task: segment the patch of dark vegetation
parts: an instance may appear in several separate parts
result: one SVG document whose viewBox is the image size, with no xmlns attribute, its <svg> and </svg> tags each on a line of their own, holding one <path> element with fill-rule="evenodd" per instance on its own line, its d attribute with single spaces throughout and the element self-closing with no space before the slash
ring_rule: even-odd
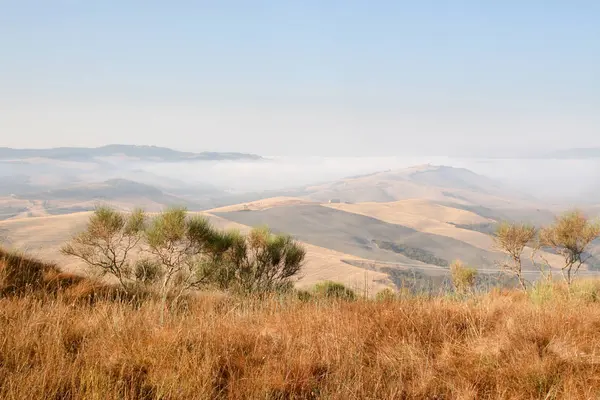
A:
<svg viewBox="0 0 600 400">
<path fill-rule="evenodd" d="M 19 253 L 0 248 L 0 297 L 19 297 L 28 296 L 46 299 L 60 295 L 63 300 L 73 303 L 79 303 L 92 304 L 99 300 L 132 303 L 138 303 L 151 298 L 151 293 L 140 288 L 134 291 L 127 292 L 116 286 L 104 284 L 73 274 L 62 272 L 55 264 L 41 261 Z"/>
<path fill-rule="evenodd" d="M 483 206 L 479 206 L 448 202 L 440 202 L 441 205 L 447 206 L 471 212 L 478 215 L 482 217 L 498 221 L 506 219 L 506 216 L 499 212 Z M 449 194 L 443 193 L 447 196 Z M 459 196 L 458 198 L 462 200 Z"/>
<path fill-rule="evenodd" d="M 74 213 L 83 212 L 93 211 L 95 207 L 84 207 L 80 206 L 66 207 L 54 207 L 46 206 L 45 209 L 46 212 L 51 215 L 62 215 Z"/>
<path fill-rule="evenodd" d="M 453 286 L 450 274 L 436 275 L 430 275 L 416 268 L 408 269 L 401 269 L 389 267 L 383 267 L 379 270 L 389 275 L 390 279 L 399 290 L 407 290 L 411 293 L 416 294 L 427 294 L 431 295 L 438 294 L 443 294 L 453 292 Z M 478 273 L 475 280 L 474 290 L 480 292 L 487 292 L 494 288 L 501 288 L 505 289 L 518 287 L 518 279 L 501 272 L 496 273 Z"/>
<path fill-rule="evenodd" d="M 429 294 L 447 292 L 451 291 L 452 287 L 452 283 L 449 275 L 443 275 L 435 276 L 429 275 L 417 269 L 413 268 L 408 270 L 389 267 L 383 267 L 380 271 L 389 275 L 391 282 L 400 290 L 407 290 L 414 294 Z"/>
<path fill-rule="evenodd" d="M 485 218 L 500 222 L 500 221 L 529 223 L 537 227 L 552 223 L 554 221 L 555 215 L 551 212 L 545 209 L 525 208 L 490 208 L 478 205 L 473 205 L 450 202 L 439 202 L 438 204 L 446 206 L 471 212 Z"/>
<path fill-rule="evenodd" d="M 379 248 L 401 254 L 411 259 L 429 264 L 446 268 L 449 266 L 449 262 L 442 258 L 437 257 L 432 252 L 418 248 L 412 247 L 402 244 L 385 241 L 373 240 L 373 241 Z"/>
<path fill-rule="evenodd" d="M 346 177 L 345 179 L 356 179 L 370 177 L 375 176 L 381 174 L 392 172 L 392 170 L 391 169 L 387 169 L 387 170 L 370 173 L 354 175 Z"/>
<path fill-rule="evenodd" d="M 8 206 L 4 207 L 0 207 L 0 220 L 4 220 L 12 218 L 22 213 L 27 211 L 29 209 L 26 207 L 17 207 Z"/>
<path fill-rule="evenodd" d="M 494 235 L 498 227 L 498 223 L 494 222 L 474 224 L 460 224 L 449 222 L 449 224 L 461 229 L 471 230 L 482 233 L 492 236 Z"/>
<path fill-rule="evenodd" d="M 451 192 L 445 191 L 443 191 L 442 194 L 447 197 L 452 198 L 454 198 L 463 201 L 469 201 L 468 199 L 464 197 Z"/>
</svg>

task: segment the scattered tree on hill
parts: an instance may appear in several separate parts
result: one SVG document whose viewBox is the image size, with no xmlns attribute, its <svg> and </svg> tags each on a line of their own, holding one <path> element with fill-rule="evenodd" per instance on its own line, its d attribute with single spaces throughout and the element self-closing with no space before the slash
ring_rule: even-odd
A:
<svg viewBox="0 0 600 400">
<path fill-rule="evenodd" d="M 76 257 L 105 276 L 107 274 L 116 277 L 123 289 L 129 292 L 132 272 L 130 256 L 133 249 L 137 247 L 143 238 L 146 218 L 143 211 L 137 210 L 127 215 L 107 207 L 103 206 L 97 208 L 90 218 L 86 230 L 76 235 L 66 244 L 61 248 L 61 252 L 65 255 Z"/>
<path fill-rule="evenodd" d="M 456 292 L 461 294 L 465 294 L 472 291 L 476 283 L 477 275 L 477 270 L 469 267 L 464 264 L 461 261 L 457 260 L 450 265 L 450 269 L 452 282 Z"/>
<path fill-rule="evenodd" d="M 540 233 L 540 244 L 545 247 L 549 247 L 564 258 L 564 265 L 562 269 L 563 276 L 568 285 L 571 285 L 572 280 L 589 256 L 586 252 L 586 249 L 592 241 L 600 237 L 600 223 L 590 221 L 581 211 L 573 211 L 564 214 L 556 219 L 554 223 L 550 226 L 542 229 Z"/>
<path fill-rule="evenodd" d="M 503 269 L 507 270 L 516 276 L 523 290 L 526 290 L 526 282 L 522 273 L 522 254 L 526 246 L 533 241 L 537 233 L 535 227 L 524 224 L 509 223 L 505 222 L 498 226 L 494 240 L 497 247 L 509 256 L 509 261 L 502 264 Z"/>
</svg>

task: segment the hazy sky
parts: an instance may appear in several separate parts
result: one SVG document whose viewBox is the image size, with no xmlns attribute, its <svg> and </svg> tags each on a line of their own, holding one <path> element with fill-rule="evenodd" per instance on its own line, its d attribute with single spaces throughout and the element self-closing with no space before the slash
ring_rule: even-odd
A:
<svg viewBox="0 0 600 400">
<path fill-rule="evenodd" d="M 270 155 L 391 155 L 418 153 L 443 155 L 499 149 L 537 149 L 568 147 L 600 146 L 600 1 L 507 0 L 503 1 L 285 1 L 96 1 L 0 0 L 0 147 L 93 146 L 114 143 L 161 145 L 190 150 L 244 151 Z"/>
</svg>

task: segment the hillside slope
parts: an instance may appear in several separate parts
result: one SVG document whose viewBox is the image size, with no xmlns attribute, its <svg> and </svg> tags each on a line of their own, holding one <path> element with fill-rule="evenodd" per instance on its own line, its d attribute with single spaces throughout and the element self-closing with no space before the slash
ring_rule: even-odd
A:
<svg viewBox="0 0 600 400">
<path fill-rule="evenodd" d="M 517 207 L 538 205 L 538 201 L 530 196 L 521 193 L 511 188 L 506 187 L 498 182 L 465 169 L 443 166 L 423 165 L 404 169 L 376 173 L 342 180 L 325 184 L 306 187 L 306 196 L 314 201 L 325 202 L 331 199 L 338 199 L 342 202 L 389 202 L 408 199 L 419 199 L 443 202 L 453 202 L 470 205 L 479 205 L 489 207 Z"/>
<path fill-rule="evenodd" d="M 91 213 L 87 212 L 66 215 L 17 219 L 5 221 L 0 221 L 0 241 L 11 248 L 22 250 L 38 258 L 58 263 L 62 267 L 71 272 L 82 272 L 83 265 L 74 259 L 63 256 L 59 251 L 61 246 L 71 235 L 84 229 Z M 375 271 L 369 271 L 349 264 L 343 260 L 361 260 L 358 257 L 307 243 L 303 243 L 307 250 L 306 262 L 297 286 L 301 287 L 307 287 L 324 280 L 331 280 L 338 281 L 362 291 L 366 283 L 368 292 L 373 293 L 392 285 L 387 274 Z M 245 232 L 249 227 L 210 214 L 202 213 L 217 227 L 223 229 L 237 229 Z"/>
<path fill-rule="evenodd" d="M 490 267 L 500 260 L 500 255 L 476 247 L 453 238 L 420 231 L 403 225 L 388 223 L 378 219 L 318 205 L 302 205 L 298 206 L 284 206 L 258 211 L 238 211 L 226 213 L 215 213 L 221 217 L 247 225 L 258 225 L 265 224 L 277 231 L 291 233 L 303 241 L 366 259 L 394 262 L 413 266 L 418 262 L 447 267 L 452 260 L 459 259 L 479 267 Z"/>
</svg>

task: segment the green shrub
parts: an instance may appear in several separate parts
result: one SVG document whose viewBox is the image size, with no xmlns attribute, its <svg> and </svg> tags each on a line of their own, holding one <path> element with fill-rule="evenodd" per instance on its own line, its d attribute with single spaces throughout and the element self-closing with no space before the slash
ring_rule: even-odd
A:
<svg viewBox="0 0 600 400">
<path fill-rule="evenodd" d="M 315 293 L 319 296 L 327 298 L 334 298 L 348 300 L 355 300 L 357 296 L 354 291 L 348 288 L 342 284 L 337 282 L 329 281 L 324 282 L 320 283 L 315 286 Z"/>
<path fill-rule="evenodd" d="M 157 282 L 161 278 L 163 274 L 162 266 L 158 262 L 154 260 L 148 259 L 143 259 L 136 262 L 134 268 L 134 272 L 135 280 L 140 283 L 149 284 Z"/>
<path fill-rule="evenodd" d="M 314 298 L 313 294 L 310 291 L 306 290 L 298 289 L 300 290 L 296 290 L 295 293 L 297 297 L 297 299 L 303 302 L 307 302 L 313 300 Z"/>
<path fill-rule="evenodd" d="M 555 283 L 547 281 L 541 280 L 536 282 L 529 288 L 528 292 L 530 300 L 535 304 L 542 304 L 547 302 L 553 299 L 555 295 Z"/>
<path fill-rule="evenodd" d="M 397 295 L 395 291 L 389 288 L 386 288 L 376 294 L 376 301 L 392 301 L 396 299 L 397 299 Z"/>
<path fill-rule="evenodd" d="M 477 276 L 477 270 L 469 267 L 464 264 L 461 261 L 457 260 L 452 263 L 450 267 L 452 283 L 457 293 L 465 294 L 466 293 L 472 291 L 475 285 Z"/>
</svg>

